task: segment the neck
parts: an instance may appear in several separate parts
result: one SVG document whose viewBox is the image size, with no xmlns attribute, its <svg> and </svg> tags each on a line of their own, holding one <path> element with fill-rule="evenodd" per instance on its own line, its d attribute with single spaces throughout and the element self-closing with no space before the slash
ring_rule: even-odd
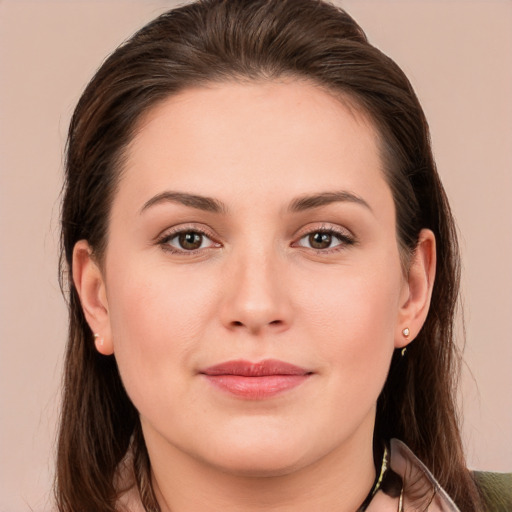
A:
<svg viewBox="0 0 512 512">
<path fill-rule="evenodd" d="M 154 490 L 162 512 L 241 512 L 259 512 L 263 511 L 282 512 L 304 512 L 314 510 L 341 512 L 355 512 L 371 490 L 375 477 L 371 437 L 362 445 L 360 439 L 351 440 L 312 463 L 277 474 L 263 476 L 245 475 L 213 466 L 192 457 L 171 446 L 164 455 L 162 450 L 152 453 L 150 442 L 148 446 L 152 467 L 152 475 Z"/>
</svg>

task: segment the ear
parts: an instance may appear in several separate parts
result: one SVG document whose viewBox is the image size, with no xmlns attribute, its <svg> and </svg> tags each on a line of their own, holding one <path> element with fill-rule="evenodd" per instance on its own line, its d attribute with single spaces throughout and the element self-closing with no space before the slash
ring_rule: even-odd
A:
<svg viewBox="0 0 512 512">
<path fill-rule="evenodd" d="M 78 293 L 86 320 L 94 334 L 96 348 L 102 355 L 111 355 L 114 351 L 111 333 L 109 313 L 104 279 L 100 268 L 92 255 L 92 250 L 86 240 L 80 240 L 75 244 L 73 252 L 73 282 Z"/>
<path fill-rule="evenodd" d="M 403 348 L 415 339 L 426 319 L 429 310 L 436 270 L 436 245 L 435 236 L 431 230 L 423 229 L 420 233 L 416 249 L 412 256 L 402 293 L 395 337 L 395 348 Z"/>
</svg>

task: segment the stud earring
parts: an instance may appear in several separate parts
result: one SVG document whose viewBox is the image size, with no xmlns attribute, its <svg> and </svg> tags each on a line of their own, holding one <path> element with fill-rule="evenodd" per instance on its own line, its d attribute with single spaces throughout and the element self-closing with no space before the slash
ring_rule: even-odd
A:
<svg viewBox="0 0 512 512">
<path fill-rule="evenodd" d="M 410 333 L 410 331 L 408 327 L 407 327 L 402 330 L 402 332 L 403 336 L 407 339 L 409 337 Z M 407 351 L 407 347 L 404 347 L 401 351 L 401 356 L 404 357 Z"/>
<path fill-rule="evenodd" d="M 97 333 L 94 333 L 94 337 L 96 345 L 99 347 L 103 347 L 104 343 L 104 339 L 100 337 L 101 336 Z"/>
</svg>

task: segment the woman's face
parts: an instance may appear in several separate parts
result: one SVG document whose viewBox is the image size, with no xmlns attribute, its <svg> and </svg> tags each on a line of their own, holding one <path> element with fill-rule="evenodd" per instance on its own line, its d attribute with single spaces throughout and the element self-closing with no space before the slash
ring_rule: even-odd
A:
<svg viewBox="0 0 512 512">
<path fill-rule="evenodd" d="M 284 474 L 337 453 L 348 457 L 371 445 L 377 396 L 384 385 L 393 349 L 406 343 L 401 332 L 406 325 L 411 288 L 401 266 L 395 231 L 395 213 L 392 195 L 384 177 L 375 131 L 366 118 L 310 83 L 293 81 L 243 84 L 229 83 L 188 90 L 161 103 L 148 114 L 129 147 L 118 190 L 113 201 L 106 254 L 98 286 L 99 313 L 89 321 L 105 340 L 99 351 L 115 354 L 125 388 L 139 412 L 150 454 L 176 455 L 236 473 L 267 475 Z"/>
</svg>

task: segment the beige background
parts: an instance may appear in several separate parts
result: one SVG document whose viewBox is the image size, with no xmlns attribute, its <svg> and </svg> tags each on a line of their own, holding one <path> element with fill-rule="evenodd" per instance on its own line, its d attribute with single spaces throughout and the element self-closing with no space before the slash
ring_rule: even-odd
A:
<svg viewBox="0 0 512 512">
<path fill-rule="evenodd" d="M 0 465 L 0 512 L 48 510 L 61 364 L 66 332 L 66 313 L 57 282 L 58 218 L 62 155 L 69 115 L 85 84 L 106 54 L 137 28 L 175 1 L 46 1 L 0 0 Z M 342 3 L 363 26 L 374 43 L 398 61 L 413 82 L 430 120 L 438 164 L 461 231 L 464 254 L 464 292 L 467 320 L 466 360 L 475 380 L 466 369 L 464 379 L 464 434 L 471 467 L 512 471 L 512 9 L 511 0 L 347 0 Z"/>
</svg>

